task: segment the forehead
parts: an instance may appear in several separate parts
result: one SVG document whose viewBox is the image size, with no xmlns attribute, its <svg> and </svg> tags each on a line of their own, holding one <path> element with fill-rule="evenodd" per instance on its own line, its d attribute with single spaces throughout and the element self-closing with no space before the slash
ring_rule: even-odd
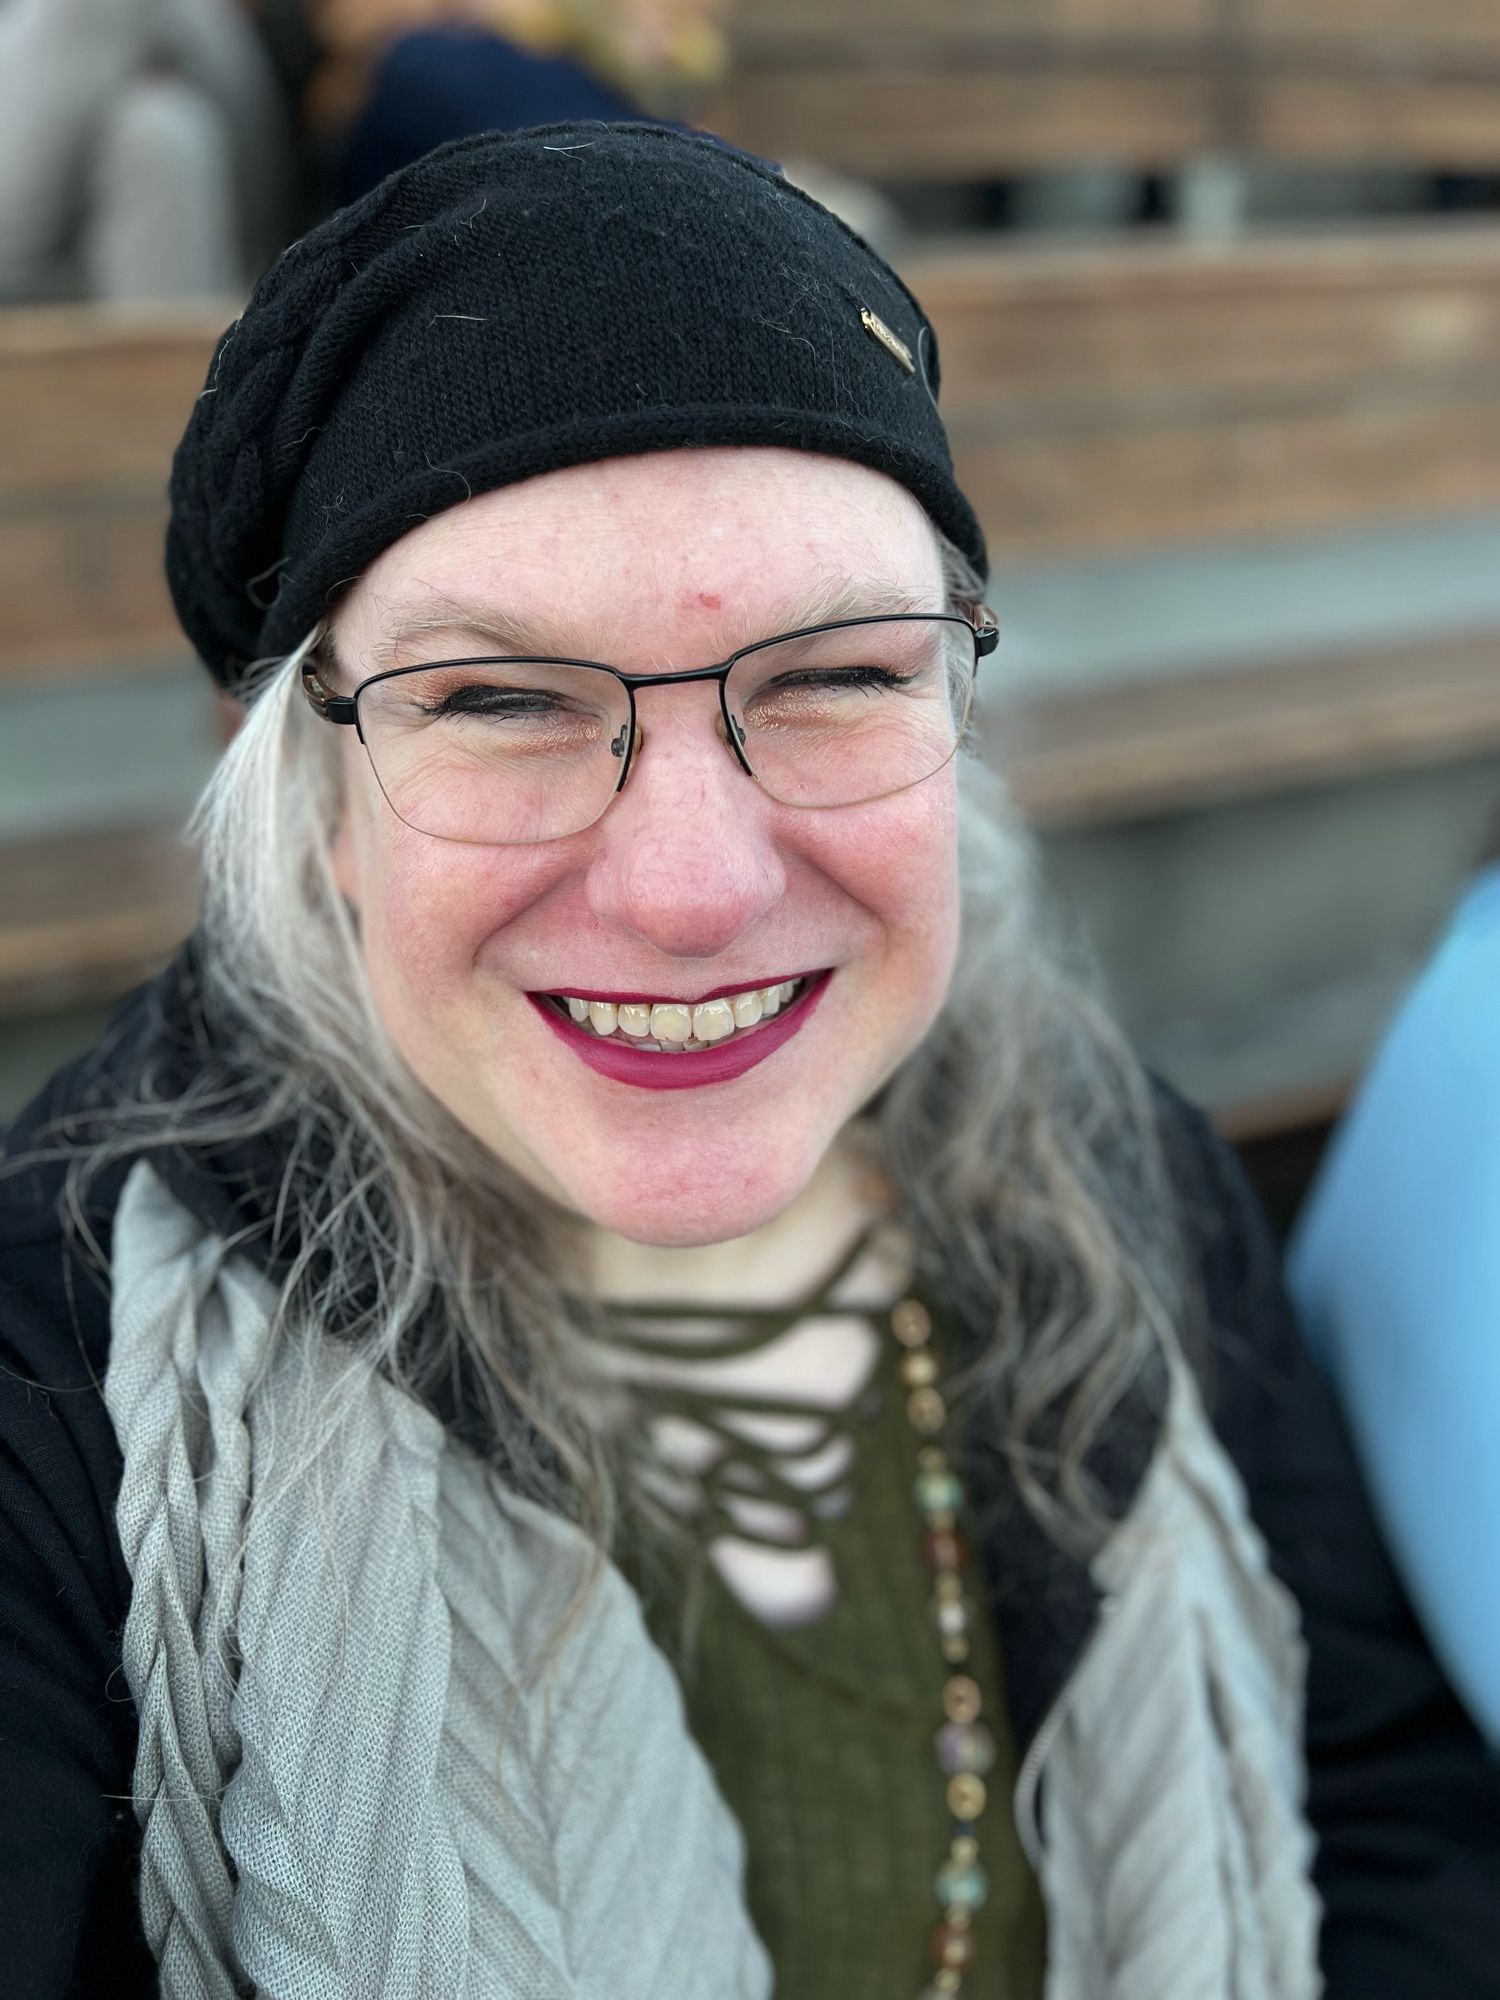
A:
<svg viewBox="0 0 1500 2000">
<path fill-rule="evenodd" d="M 462 632 L 475 609 L 529 622 L 590 653 L 614 645 L 640 621 L 648 621 L 662 645 L 734 643 L 816 618 L 823 601 L 835 617 L 865 585 L 873 597 L 907 591 L 915 608 L 939 608 L 941 568 L 932 527 L 915 498 L 893 480 L 852 462 L 808 453 L 757 448 L 717 448 L 652 454 L 569 468 L 483 494 L 429 519 L 385 551 L 348 593 L 334 621 L 341 644 L 389 647 L 407 630 Z"/>
</svg>

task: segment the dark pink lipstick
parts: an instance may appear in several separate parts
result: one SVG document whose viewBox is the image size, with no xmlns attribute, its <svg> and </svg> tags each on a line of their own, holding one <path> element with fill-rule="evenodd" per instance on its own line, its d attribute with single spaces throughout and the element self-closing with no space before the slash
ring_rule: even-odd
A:
<svg viewBox="0 0 1500 2000">
<path fill-rule="evenodd" d="M 548 1027 L 590 1068 L 615 1081 L 647 1089 L 685 1089 L 726 1082 L 746 1073 L 789 1041 L 812 1015 L 833 975 L 826 970 L 811 977 L 805 989 L 771 1020 L 708 1048 L 676 1054 L 643 1051 L 615 1038 L 595 1035 L 562 1014 L 542 996 L 531 992 L 526 996 Z"/>
</svg>

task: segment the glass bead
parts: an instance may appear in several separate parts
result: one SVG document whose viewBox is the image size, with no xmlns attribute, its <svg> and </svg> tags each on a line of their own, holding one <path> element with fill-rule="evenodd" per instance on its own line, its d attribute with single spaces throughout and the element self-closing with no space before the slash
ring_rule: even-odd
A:
<svg viewBox="0 0 1500 2000">
<path fill-rule="evenodd" d="M 924 1436 L 934 1435 L 942 1429 L 947 1417 L 946 1403 L 938 1391 L 929 1387 L 913 1390 L 907 1401 L 907 1415 L 912 1427 Z"/>
<path fill-rule="evenodd" d="M 971 1677 L 959 1675 L 948 1678 L 943 1690 L 943 1705 L 945 1714 L 951 1722 L 962 1724 L 974 1722 L 982 1710 L 982 1693 L 977 1683 Z"/>
<path fill-rule="evenodd" d="M 960 1925 L 945 1920 L 936 1925 L 929 1935 L 929 1950 L 936 1965 L 959 1971 L 967 1970 L 972 1964 L 975 1953 L 975 1939 L 967 1923 Z"/>
<path fill-rule="evenodd" d="M 951 1665 L 962 1665 L 969 1660 L 970 1649 L 967 1637 L 961 1634 L 955 1634 L 941 1638 L 941 1651 L 944 1661 Z"/>
<path fill-rule="evenodd" d="M 986 1872 L 977 1861 L 950 1861 L 939 1869 L 935 1882 L 938 1899 L 946 1906 L 972 1912 L 981 1908 L 987 1899 L 989 1885 Z"/>
<path fill-rule="evenodd" d="M 967 1555 L 966 1545 L 961 1537 L 951 1530 L 932 1530 L 924 1536 L 922 1547 L 924 1560 L 930 1569 L 941 1572 L 956 1572 L 962 1567 Z"/>
<path fill-rule="evenodd" d="M 937 1379 L 938 1369 L 936 1359 L 927 1351 L 912 1351 L 903 1356 L 900 1365 L 901 1378 L 906 1387 L 914 1389 L 931 1385 Z"/>
<path fill-rule="evenodd" d="M 929 1339 L 932 1324 L 930 1315 L 925 1307 L 916 1299 L 907 1299 L 900 1302 L 892 1309 L 890 1322 L 893 1334 L 902 1345 L 908 1347 L 920 1347 Z"/>
<path fill-rule="evenodd" d="M 963 1772 L 950 1778 L 946 1795 L 948 1809 L 956 1821 L 967 1825 L 977 1820 L 983 1812 L 987 1801 L 987 1791 L 982 1779 L 973 1773 Z"/>
<path fill-rule="evenodd" d="M 915 1481 L 913 1491 L 917 1505 L 926 1514 L 953 1514 L 961 1503 L 962 1493 L 958 1480 L 950 1471 L 921 1471 Z"/>
<path fill-rule="evenodd" d="M 934 1604 L 935 1618 L 940 1635 L 947 1637 L 958 1637 L 966 1634 L 969 1628 L 969 1615 L 967 1607 L 961 1600 L 940 1600 Z"/>
<path fill-rule="evenodd" d="M 955 1968 L 949 1967 L 940 1970 L 933 1982 L 922 1990 L 917 2000 L 951 2000 L 960 1992 L 962 1984 L 962 1972 Z"/>
<path fill-rule="evenodd" d="M 948 1470 L 947 1457 L 940 1447 L 928 1445 L 923 1447 L 917 1454 L 917 1462 L 919 1469 L 925 1472 L 938 1472 Z"/>
<path fill-rule="evenodd" d="M 994 1736 L 985 1725 L 977 1723 L 947 1723 L 936 1733 L 935 1744 L 940 1768 L 949 1776 L 967 1773 L 982 1777 L 988 1775 L 995 1763 L 997 1752 Z"/>
</svg>

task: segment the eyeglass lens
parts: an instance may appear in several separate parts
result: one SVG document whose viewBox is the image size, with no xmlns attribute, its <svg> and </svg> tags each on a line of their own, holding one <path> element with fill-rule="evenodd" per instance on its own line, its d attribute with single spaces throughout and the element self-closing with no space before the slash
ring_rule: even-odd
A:
<svg viewBox="0 0 1500 2000">
<path fill-rule="evenodd" d="M 534 661 L 428 666 L 373 682 L 358 695 L 360 727 L 378 780 L 397 816 L 418 830 L 441 837 L 484 844 L 530 844 L 581 830 L 601 815 L 617 788 L 630 734 L 630 700 L 623 684 L 604 668 Z M 961 620 L 917 617 L 847 625 L 778 640 L 740 656 L 727 675 L 726 702 L 751 771 L 766 793 L 784 804 L 819 808 L 865 802 L 922 782 L 952 758 L 965 721 L 974 662 L 973 634 Z M 649 737 L 649 687 L 639 691 L 642 725 Z"/>
</svg>

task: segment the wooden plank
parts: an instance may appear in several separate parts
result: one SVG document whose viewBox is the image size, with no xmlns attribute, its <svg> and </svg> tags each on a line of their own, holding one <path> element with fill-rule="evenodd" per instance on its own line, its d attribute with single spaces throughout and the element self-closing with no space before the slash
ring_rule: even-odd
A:
<svg viewBox="0 0 1500 2000">
<path fill-rule="evenodd" d="M 1384 771 L 1478 756 L 1500 746 L 1500 631 L 1367 650 L 1297 663 L 1283 662 L 1135 683 L 994 707 L 982 724 L 985 740 L 1028 818 L 1044 830 L 1121 823 L 1205 804 Z"/>
<path fill-rule="evenodd" d="M 986 242 L 908 252 L 902 273 L 928 306 L 940 336 L 943 364 L 942 408 L 949 419 L 993 406 L 1064 413 L 1086 398 L 1095 403 L 1203 392 L 1252 396 L 1268 389 L 1321 392 L 1480 376 L 1500 357 L 1500 228 L 1431 222 L 1419 228 L 1258 238 L 1230 246 L 1198 246 L 1150 235 L 1112 246 L 1015 248 Z"/>
<path fill-rule="evenodd" d="M 1205 539 L 1268 538 L 1386 521 L 1404 514 L 1490 509 L 1500 497 L 1500 407 L 1453 401 L 1292 416 L 1275 411 L 1136 428 L 1123 421 L 1066 435 L 953 433 L 958 478 L 986 526 L 992 556 L 1008 561 L 1076 552 L 1112 553 Z"/>
<path fill-rule="evenodd" d="M 0 501 L 120 488 L 157 503 L 163 493 L 173 450 L 202 387 L 216 337 L 233 315 L 233 306 L 158 312 L 110 312 L 99 309 L 10 308 L 0 315 Z"/>
<path fill-rule="evenodd" d="M 983 34 L 997 41 L 1045 41 L 1051 44 L 1118 42 L 1123 25 L 1133 39 L 1143 42 L 1162 38 L 1200 40 L 1218 30 L 1224 0 L 1135 0 L 1123 14 L 1118 0 L 927 0 L 919 11 L 908 0 L 737 0 L 728 17 L 733 48 L 752 51 L 768 44 L 841 38 L 855 46 L 869 31 L 896 31 L 928 37 Z"/>
<path fill-rule="evenodd" d="M 1235 0 L 1240 30 L 1247 40 L 1279 43 L 1297 48 L 1354 47 L 1393 66 L 1404 59 L 1409 64 L 1452 50 L 1500 51 L 1500 17 L 1493 0 L 1318 0 L 1314 7 L 1305 0 Z"/>
<path fill-rule="evenodd" d="M 0 684 L 43 674 L 126 671 L 190 656 L 170 606 L 161 567 L 170 458 L 204 380 L 215 340 L 234 307 L 216 305 L 178 309 L 14 308 L 0 312 L 0 597 L 7 610 L 0 628 Z"/>
<path fill-rule="evenodd" d="M 1389 165 L 1407 162 L 1418 167 L 1482 171 L 1500 167 L 1500 50 L 1490 49 L 1485 70 L 1481 75 L 1368 74 L 1269 74 L 1248 96 L 1241 143 L 1250 154 L 1293 162 Z"/>
<path fill-rule="evenodd" d="M 7 610 L 0 627 L 0 688 L 34 678 L 127 672 L 174 661 L 188 662 L 192 655 L 171 607 L 163 572 L 164 503 L 155 499 L 140 505 L 109 503 L 0 519 L 0 598 Z"/>
<path fill-rule="evenodd" d="M 1483 167 L 1500 165 L 1500 14 L 1488 0 L 1461 0 L 1430 11 L 1407 0 L 1346 0 L 1311 8 L 1291 0 L 1162 0 L 1123 12 L 1104 0 L 1045 5 L 1018 0 L 937 0 L 914 17 L 905 0 L 816 0 L 807 7 L 780 3 L 741 11 L 733 29 L 733 70 L 706 121 L 745 146 L 777 157 L 813 154 L 827 164 L 877 179 L 977 178 L 1098 160 L 1138 169 L 1169 169 L 1210 150 L 1292 161 Z"/>
<path fill-rule="evenodd" d="M 194 864 L 177 835 L 167 830 L 149 828 L 113 830 L 6 845 L 0 877 L 0 1012 L 12 1014 L 114 995 L 144 976 L 167 958 L 193 925 L 197 902 Z"/>
<path fill-rule="evenodd" d="M 969 250 L 909 255 L 902 270 L 933 315 L 943 360 L 942 402 L 960 476 L 1000 558 L 1128 550 L 1169 543 L 1316 532 L 1401 516 L 1488 508 L 1500 503 L 1500 232 L 1490 229 L 1259 244 L 1220 253 L 1167 244 L 1127 251 Z"/>
<path fill-rule="evenodd" d="M 938 44 L 965 38 L 1011 54 L 1035 51 L 1098 63 L 1136 60 L 1139 51 L 1154 51 L 1162 61 L 1216 47 L 1232 56 L 1264 49 L 1315 60 L 1352 61 L 1411 72 L 1458 54 L 1488 54 L 1500 49 L 1500 21 L 1493 0 L 1319 0 L 1315 7 L 1302 0 L 1134 0 L 1128 9 L 1115 0 L 928 0 L 919 11 L 905 0 L 742 0 L 730 16 L 731 47 L 742 61 L 754 62 L 767 53 L 843 43 L 852 61 L 870 34 Z"/>
<path fill-rule="evenodd" d="M 1008 61 L 983 44 L 893 49 L 887 65 L 810 66 L 799 53 L 742 64 L 705 114 L 704 123 L 739 145 L 774 159 L 815 158 L 819 163 L 876 180 L 978 180 L 1041 167 L 1104 161 L 1146 169 L 1166 166 L 1214 147 L 1219 129 L 1216 93 L 1206 66 L 1162 65 L 1112 72 L 1063 64 L 1053 53 L 1045 63 Z"/>
</svg>

